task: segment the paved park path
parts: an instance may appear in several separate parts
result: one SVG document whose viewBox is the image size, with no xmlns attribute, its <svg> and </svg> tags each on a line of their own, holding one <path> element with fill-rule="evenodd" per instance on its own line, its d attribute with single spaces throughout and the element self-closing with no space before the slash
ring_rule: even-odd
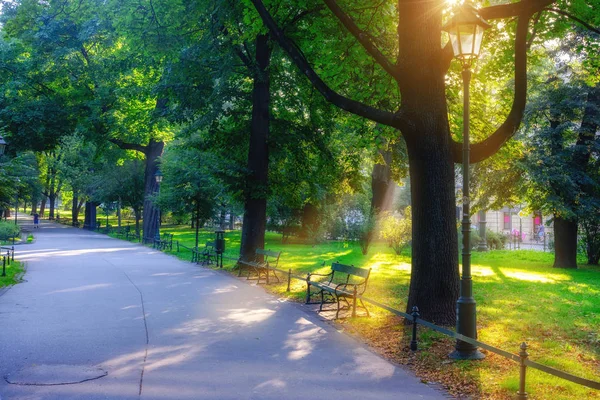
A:
<svg viewBox="0 0 600 400">
<path fill-rule="evenodd" d="M 195 266 L 145 247 L 94 233 L 43 222 L 34 244 L 17 246 L 17 258 L 27 262 L 26 281 L 4 292 L 0 299 L 0 394 L 1 400 L 136 399 L 308 399 L 313 398 L 355 400 L 444 399 L 445 395 L 424 384 L 401 368 L 389 363 L 295 304 L 291 304 L 265 293 L 262 288 L 249 285 L 223 273 Z M 59 383 L 52 386 L 26 385 L 22 383 Z M 92 379 L 81 383 L 62 384 Z"/>
</svg>

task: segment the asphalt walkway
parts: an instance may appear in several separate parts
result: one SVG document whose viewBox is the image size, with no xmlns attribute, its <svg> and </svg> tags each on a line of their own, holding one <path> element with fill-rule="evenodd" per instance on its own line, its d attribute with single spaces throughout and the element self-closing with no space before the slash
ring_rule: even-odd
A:
<svg viewBox="0 0 600 400">
<path fill-rule="evenodd" d="M 353 400 L 442 399 L 447 397 L 400 368 L 386 361 L 296 304 L 291 304 L 265 293 L 262 288 L 250 285 L 226 274 L 192 265 L 148 248 L 94 233 L 42 221 L 41 229 L 35 231 L 35 244 L 17 246 L 17 258 L 27 262 L 26 281 L 4 292 L 0 298 L 0 375 L 0 396 L 1 400 L 136 399 L 303 399 L 312 398 Z"/>
</svg>

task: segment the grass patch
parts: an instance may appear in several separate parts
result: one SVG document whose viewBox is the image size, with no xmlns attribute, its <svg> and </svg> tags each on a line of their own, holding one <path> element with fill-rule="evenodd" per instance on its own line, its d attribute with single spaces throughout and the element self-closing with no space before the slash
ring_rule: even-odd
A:
<svg viewBox="0 0 600 400">
<path fill-rule="evenodd" d="M 579 270 L 561 270 L 552 268 L 553 254 L 529 250 L 474 253 L 472 258 L 475 296 L 478 304 L 479 339 L 507 351 L 518 353 L 520 342 L 527 341 L 530 347 L 529 353 L 532 360 L 593 380 L 600 380 L 600 267 L 583 265 Z M 371 305 L 373 317 L 350 319 L 339 322 L 349 333 L 358 335 L 383 355 L 401 363 L 409 364 L 424 380 L 443 382 L 452 394 L 466 394 L 476 398 L 503 399 L 514 398 L 518 385 L 518 364 L 490 353 L 482 362 L 449 362 L 447 356 L 453 347 L 453 342 L 444 336 L 420 328 L 420 351 L 414 356 L 408 349 L 410 333 L 399 319 Z M 281 251 L 280 268 L 301 275 L 311 272 L 327 272 L 332 261 L 373 268 L 367 296 L 401 310 L 405 310 L 410 276 L 410 248 L 397 256 L 385 244 L 375 243 L 366 256 L 361 254 L 359 243 L 335 241 L 315 245 L 300 243 L 281 244 L 281 235 L 267 232 L 265 249 Z M 600 393 L 530 369 L 527 390 L 532 398 L 560 400 L 580 399 L 600 399 Z M 286 293 L 286 283 L 268 286 L 269 291 L 303 302 L 305 293 L 305 283 L 292 279 L 291 293 Z M 165 227 L 160 231 L 174 233 L 174 239 L 189 247 L 194 247 L 195 232 L 187 227 Z M 237 258 L 240 245 L 240 231 L 226 232 L 226 256 Z M 200 231 L 200 248 L 208 240 L 214 240 L 214 232 Z M 187 261 L 191 260 L 191 251 L 182 248 L 180 252 L 170 252 Z M 234 262 L 225 260 L 225 268 L 231 270 Z"/>
<path fill-rule="evenodd" d="M 6 276 L 0 276 L 0 288 L 12 285 L 18 283 L 17 277 L 19 277 L 21 272 L 23 271 L 22 264 L 17 261 L 11 261 L 10 265 L 6 264 Z M 2 262 L 0 258 L 0 275 L 1 273 Z"/>
</svg>

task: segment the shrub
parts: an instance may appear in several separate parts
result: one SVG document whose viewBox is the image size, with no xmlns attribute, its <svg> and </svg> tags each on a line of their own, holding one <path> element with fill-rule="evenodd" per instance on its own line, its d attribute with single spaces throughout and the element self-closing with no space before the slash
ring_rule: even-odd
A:
<svg viewBox="0 0 600 400">
<path fill-rule="evenodd" d="M 388 245 L 394 250 L 397 255 L 400 255 L 402 251 L 410 242 L 412 238 L 412 221 L 411 208 L 409 205 L 405 210 L 402 218 L 389 214 L 383 217 L 381 221 L 381 238 L 387 241 Z"/>
<path fill-rule="evenodd" d="M 20 227 L 12 222 L 6 221 L 0 221 L 0 240 L 7 240 L 12 237 L 17 236 L 20 234 Z"/>
<path fill-rule="evenodd" d="M 500 250 L 504 248 L 508 240 L 508 236 L 501 233 L 497 233 L 488 229 L 486 232 L 486 239 L 489 250 Z"/>
</svg>

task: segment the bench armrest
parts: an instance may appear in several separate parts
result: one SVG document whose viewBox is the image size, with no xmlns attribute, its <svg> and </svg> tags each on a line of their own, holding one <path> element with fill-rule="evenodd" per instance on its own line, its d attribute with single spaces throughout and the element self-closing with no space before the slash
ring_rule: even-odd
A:
<svg viewBox="0 0 600 400">
<path fill-rule="evenodd" d="M 352 292 L 356 287 L 356 293 L 361 295 L 363 291 L 364 293 L 364 288 L 362 292 L 359 291 L 359 287 L 365 285 L 366 282 L 362 281 L 364 282 L 358 283 L 342 283 L 338 284 L 335 288 L 335 294 L 337 295 L 339 289 L 342 288 L 347 292 Z M 351 287 L 351 290 L 348 290 L 348 287 Z"/>
</svg>

